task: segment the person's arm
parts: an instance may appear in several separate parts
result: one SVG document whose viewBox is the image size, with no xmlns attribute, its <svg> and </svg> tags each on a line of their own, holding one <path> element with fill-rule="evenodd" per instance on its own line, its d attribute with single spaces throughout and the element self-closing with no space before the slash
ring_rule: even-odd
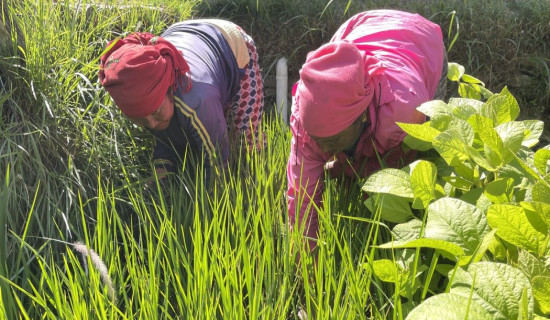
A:
<svg viewBox="0 0 550 320">
<path fill-rule="evenodd" d="M 177 158 L 176 154 L 173 149 L 168 146 L 158 139 L 159 138 L 154 137 L 155 140 L 152 157 L 152 163 L 154 167 L 156 176 L 159 180 L 165 178 L 169 173 L 174 172 L 176 168 Z M 151 177 L 147 183 L 153 183 L 155 177 Z"/>
<path fill-rule="evenodd" d="M 326 159 L 315 142 L 308 137 L 296 118 L 292 114 L 291 119 L 291 127 L 293 135 L 291 142 L 291 148 L 287 166 L 287 170 L 288 190 L 287 194 L 288 200 L 288 215 L 289 223 L 291 228 L 304 228 L 303 234 L 313 239 L 317 239 L 318 235 L 318 213 L 317 208 L 321 206 L 322 198 L 322 194 L 324 187 L 324 166 Z M 314 249 L 316 245 L 316 240 L 309 240 L 310 251 Z"/>
<path fill-rule="evenodd" d="M 214 86 L 206 85 L 201 88 L 201 95 L 195 95 L 191 101 L 185 101 L 177 96 L 175 96 L 175 106 L 183 118 L 186 125 L 190 128 L 191 138 L 198 150 L 203 155 L 206 181 L 210 181 L 211 172 L 219 163 L 224 167 L 227 163 L 229 155 L 229 144 L 227 130 L 227 126 L 219 96 Z M 196 91 L 200 84 L 196 84 Z"/>
</svg>

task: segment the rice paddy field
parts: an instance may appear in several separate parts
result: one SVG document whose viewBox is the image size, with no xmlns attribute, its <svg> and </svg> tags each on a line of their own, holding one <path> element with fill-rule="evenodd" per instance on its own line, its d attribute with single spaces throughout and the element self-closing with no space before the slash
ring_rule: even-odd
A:
<svg viewBox="0 0 550 320">
<path fill-rule="evenodd" d="M 550 110 L 550 4 L 549 0 L 499 1 L 389 1 L 209 0 L 87 1 L 2 0 L 0 82 L 0 319 L 301 319 L 452 319 L 546 319 L 550 317 L 550 151 L 548 129 Z M 287 227 L 286 168 L 291 132 L 274 108 L 275 65 L 279 57 L 288 57 L 290 83 L 296 80 L 306 54 L 328 40 L 337 27 L 356 12 L 377 8 L 392 8 L 417 12 L 442 26 L 450 63 L 447 99 L 423 104 L 419 110 L 431 118 L 425 125 L 399 124 L 408 134 L 406 145 L 421 151 L 417 161 L 403 169 L 385 169 L 343 187 L 335 180 L 327 181 L 321 212 L 317 262 L 297 244 L 307 240 Z M 267 147 L 249 154 L 235 144 L 227 171 L 214 176 L 208 187 L 201 178 L 202 162 L 189 156 L 181 173 L 160 181 L 151 173 L 151 136 L 125 119 L 98 82 L 99 58 L 109 40 L 140 30 L 158 34 L 173 22 L 199 17 L 218 17 L 234 21 L 255 39 L 267 88 L 266 111 L 262 127 Z"/>
</svg>

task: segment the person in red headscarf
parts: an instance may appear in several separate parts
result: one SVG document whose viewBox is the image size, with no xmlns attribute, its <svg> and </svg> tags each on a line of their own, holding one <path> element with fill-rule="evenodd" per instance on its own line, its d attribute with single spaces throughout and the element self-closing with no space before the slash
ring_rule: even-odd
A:
<svg viewBox="0 0 550 320">
<path fill-rule="evenodd" d="M 123 114 L 136 125 L 147 128 L 154 136 L 153 162 L 158 175 L 163 176 L 181 166 L 188 151 L 205 158 L 206 182 L 210 178 L 212 167 L 219 164 L 224 166 L 228 160 L 230 139 L 244 135 L 249 149 L 261 147 L 258 138 L 258 130 L 262 118 L 264 98 L 263 83 L 258 62 L 258 56 L 254 42 L 240 27 L 226 20 L 208 19 L 179 22 L 171 26 L 159 37 L 148 33 L 133 33 L 124 38 L 111 41 L 100 61 L 99 81 Z"/>
<path fill-rule="evenodd" d="M 293 88 L 292 110 L 290 125 L 293 134 L 287 168 L 288 190 L 288 219 L 291 228 L 302 227 L 307 238 L 310 251 L 315 248 L 318 235 L 318 209 L 322 205 L 321 201 L 326 171 L 333 177 L 365 177 L 380 168 L 379 157 L 387 167 L 399 167 L 412 161 L 416 153 L 402 149 L 402 142 L 406 134 L 397 126 L 396 122 L 423 123 L 426 117 L 415 109 L 422 103 L 434 99 L 443 99 L 447 70 L 446 55 L 441 31 L 439 26 L 416 14 L 391 10 L 375 10 L 360 13 L 352 17 L 341 26 L 329 42 L 309 54 L 300 71 L 300 78 Z"/>
</svg>

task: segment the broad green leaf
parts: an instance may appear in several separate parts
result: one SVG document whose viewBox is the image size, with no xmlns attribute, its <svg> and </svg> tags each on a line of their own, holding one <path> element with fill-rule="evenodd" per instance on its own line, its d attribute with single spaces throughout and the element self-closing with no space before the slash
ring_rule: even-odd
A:
<svg viewBox="0 0 550 320">
<path fill-rule="evenodd" d="M 435 269 L 438 272 L 446 277 L 450 272 L 456 268 L 457 268 L 456 264 L 452 264 L 438 263 Z"/>
<path fill-rule="evenodd" d="M 544 224 L 549 228 L 550 228 L 550 204 L 542 202 L 537 201 L 533 201 L 531 202 L 521 202 L 520 205 L 526 210 L 536 213 Z"/>
<path fill-rule="evenodd" d="M 466 191 L 471 189 L 473 182 L 467 180 L 459 176 L 453 176 L 445 176 L 441 178 L 455 188 Z M 457 165 L 460 162 L 456 162 Z"/>
<path fill-rule="evenodd" d="M 520 303 L 523 294 L 524 288 L 527 288 L 527 296 L 528 314 L 531 318 L 534 307 L 530 283 L 526 276 L 518 269 L 504 263 L 486 262 L 478 262 L 469 266 L 467 270 L 469 277 L 465 276 L 455 276 L 451 285 L 451 292 L 466 297 L 472 296 L 473 300 L 478 303 L 496 319 L 517 319 L 520 314 Z M 471 291 L 473 286 L 473 295 Z"/>
<path fill-rule="evenodd" d="M 448 69 L 447 78 L 452 81 L 458 82 L 462 77 L 465 73 L 465 69 L 462 65 L 455 63 L 450 62 L 452 63 L 448 63 Z"/>
<path fill-rule="evenodd" d="M 455 244 L 461 247 L 464 251 L 466 255 L 471 255 L 476 250 L 488 229 L 486 218 L 479 209 L 472 205 L 459 199 L 451 198 L 442 198 L 429 205 L 427 212 L 427 219 L 424 237 L 426 238 L 444 240 Z"/>
<path fill-rule="evenodd" d="M 467 83 L 476 84 L 480 84 L 483 86 L 485 86 L 485 84 L 480 80 L 470 75 L 466 74 L 464 74 L 461 78 L 462 81 Z"/>
<path fill-rule="evenodd" d="M 373 270 L 376 276 L 382 281 L 387 282 L 396 283 L 399 278 L 399 271 L 397 265 L 392 261 L 388 259 L 377 260 L 373 261 Z"/>
<path fill-rule="evenodd" d="M 485 144 L 483 149 L 484 151 L 485 159 L 486 159 L 488 163 L 490 163 L 491 167 L 495 167 L 498 168 L 504 164 L 503 159 L 503 150 L 500 151 L 491 147 L 491 146 Z"/>
<path fill-rule="evenodd" d="M 512 201 L 513 193 L 513 178 L 501 178 L 503 179 L 498 179 L 491 182 L 486 185 L 484 193 L 491 202 L 500 204 L 504 203 L 508 203 Z"/>
<path fill-rule="evenodd" d="M 476 164 L 490 171 L 495 171 L 499 168 L 495 166 L 490 162 L 474 148 L 470 146 L 464 146 L 464 148 L 470 158 L 473 159 Z"/>
<path fill-rule="evenodd" d="M 533 147 L 539 142 L 539 138 L 543 132 L 544 128 L 544 122 L 539 120 L 525 120 L 520 122 L 525 126 L 523 145 L 529 148 Z"/>
<path fill-rule="evenodd" d="M 472 188 L 472 189 L 464 193 L 460 198 L 460 200 L 462 200 L 470 204 L 475 205 L 483 193 L 485 191 L 481 188 Z"/>
<path fill-rule="evenodd" d="M 432 117 L 431 118 L 429 122 L 430 126 L 442 132 L 448 129 L 450 124 L 453 119 L 455 119 L 456 118 L 451 115 L 445 114 L 439 114 Z"/>
<path fill-rule="evenodd" d="M 432 143 L 421 140 L 420 140 L 409 135 L 406 135 L 403 141 L 403 143 L 411 149 L 421 151 L 427 151 L 433 148 Z"/>
<path fill-rule="evenodd" d="M 364 202 L 365 204 L 371 212 L 375 213 L 380 209 L 380 218 L 383 220 L 395 223 L 401 223 L 410 220 L 413 216 L 412 211 L 410 207 L 410 203 L 407 199 L 390 194 L 375 194 Z"/>
<path fill-rule="evenodd" d="M 464 255 L 464 250 L 459 246 L 453 243 L 442 240 L 421 238 L 409 241 L 395 241 L 386 243 L 378 246 L 379 248 L 386 249 L 394 249 L 417 248 L 430 248 L 442 251 L 442 253 L 450 254 L 450 257 L 458 258 Z"/>
<path fill-rule="evenodd" d="M 522 158 L 521 155 L 516 154 L 514 155 L 515 159 L 515 162 L 520 166 L 516 166 L 516 168 L 520 169 L 524 174 L 524 178 L 527 178 L 530 182 L 534 183 L 538 181 L 542 181 L 541 177 L 536 170 L 532 167 L 530 163 L 525 160 L 527 159 Z"/>
<path fill-rule="evenodd" d="M 524 172 L 519 168 L 521 168 L 515 159 L 513 162 L 508 164 L 504 166 L 499 169 L 499 176 L 502 178 L 512 178 L 514 187 L 519 191 L 527 189 L 532 190 L 532 184 L 529 179 L 525 177 Z"/>
<path fill-rule="evenodd" d="M 504 151 L 503 155 L 506 163 L 508 163 L 514 159 L 513 154 L 517 153 L 522 145 L 525 134 L 525 127 L 522 123 L 515 121 L 511 122 L 507 122 L 500 125 L 495 128 L 496 131 L 502 140 L 503 142 Z"/>
<path fill-rule="evenodd" d="M 384 193 L 391 194 L 402 197 L 412 199 L 415 197 L 411 186 L 409 174 L 401 170 L 391 168 L 387 168 L 374 173 L 366 181 L 362 188 L 363 191 L 373 193 Z"/>
<path fill-rule="evenodd" d="M 543 234 L 548 234 L 548 227 L 544 218 L 541 212 L 537 212 L 533 210 L 530 210 L 520 203 L 520 205 L 524 208 L 526 216 L 531 225 L 538 231 Z M 541 203 L 539 202 L 535 202 L 539 204 Z"/>
<path fill-rule="evenodd" d="M 417 219 L 413 219 L 407 222 L 398 224 L 392 229 L 392 233 L 396 241 L 405 242 L 417 239 L 420 237 L 422 226 L 422 221 Z"/>
<path fill-rule="evenodd" d="M 446 131 L 452 130 L 453 133 L 458 134 L 462 141 L 466 144 L 471 146 L 473 143 L 475 135 L 475 132 L 471 124 L 464 120 L 456 118 L 454 118 L 448 123 L 448 127 Z"/>
<path fill-rule="evenodd" d="M 472 126 L 482 142 L 484 143 L 484 148 L 485 154 L 487 158 L 492 165 L 496 167 L 502 165 L 503 155 L 503 143 L 496 131 L 493 127 L 493 121 L 490 119 L 478 114 L 474 114 L 471 118 L 468 119 L 468 123 Z"/>
<path fill-rule="evenodd" d="M 422 209 L 426 208 L 431 201 L 436 198 L 435 192 L 435 188 L 437 173 L 436 165 L 431 162 L 423 160 L 420 160 L 415 162 L 410 165 L 412 169 L 410 179 L 411 177 L 411 186 L 413 190 L 415 198 L 415 204 L 417 199 L 419 199 L 419 206 L 415 206 L 416 209 Z"/>
<path fill-rule="evenodd" d="M 430 117 L 431 118 L 439 114 L 452 114 L 452 107 L 448 106 L 444 101 L 438 100 L 432 100 L 421 104 L 417 109 L 417 110 Z"/>
<path fill-rule="evenodd" d="M 530 280 L 537 276 L 550 276 L 550 269 L 546 267 L 545 262 L 531 254 L 525 250 L 519 250 L 518 255 L 517 266 Z"/>
<path fill-rule="evenodd" d="M 453 115 L 458 118 L 465 121 L 473 115 L 477 113 L 476 109 L 474 109 L 474 107 L 466 105 L 453 109 Z"/>
<path fill-rule="evenodd" d="M 545 235 L 537 231 L 530 223 L 526 216 L 523 208 L 518 206 L 507 204 L 495 204 L 490 207 L 487 213 L 487 220 L 490 227 L 497 230 L 497 235 L 506 241 L 519 247 L 530 251 L 538 255 L 540 247 L 543 243 L 545 238 Z"/>
<path fill-rule="evenodd" d="M 550 276 L 537 276 L 532 279 L 533 293 L 535 299 L 541 311 L 546 315 L 550 315 Z"/>
<path fill-rule="evenodd" d="M 479 87 L 479 85 L 466 83 L 459 83 L 458 90 L 459 95 L 464 98 L 482 99 L 481 98 L 481 91 Z"/>
<path fill-rule="evenodd" d="M 463 105 L 459 107 L 458 107 L 453 110 L 453 115 L 463 120 L 468 120 L 468 118 L 477 113 L 477 111 L 474 107 L 467 105 Z"/>
<path fill-rule="evenodd" d="M 482 96 L 486 99 L 489 99 L 494 93 L 489 90 L 485 87 L 480 87 L 481 92 Z"/>
<path fill-rule="evenodd" d="M 534 184 L 532 190 L 532 198 L 534 201 L 538 201 L 546 203 L 550 203 L 550 175 L 547 175 L 542 179 Z"/>
<path fill-rule="evenodd" d="M 492 95 L 483 106 L 481 110 L 481 114 L 493 120 L 493 122 L 497 125 L 507 122 L 514 121 L 518 116 L 520 111 L 519 106 L 516 100 L 510 93 L 506 87 L 499 93 Z"/>
<path fill-rule="evenodd" d="M 429 123 L 417 124 L 403 123 L 397 122 L 397 125 L 407 133 L 413 137 L 423 141 L 432 143 L 436 136 L 440 134 L 440 131 L 436 129 L 431 127 Z"/>
<path fill-rule="evenodd" d="M 546 175 L 548 172 L 548 162 L 550 159 L 550 150 L 546 149 L 540 149 L 535 152 L 534 159 L 534 165 L 541 175 Z"/>
<path fill-rule="evenodd" d="M 443 132 L 437 136 L 433 143 L 434 148 L 435 148 L 446 162 L 450 165 L 455 161 L 467 161 L 469 158 L 468 152 L 466 148 L 466 143 L 460 138 L 460 134 L 454 130 L 450 130 Z"/>
<path fill-rule="evenodd" d="M 479 180 L 479 172 L 478 167 L 475 166 L 468 162 L 457 162 L 453 164 L 455 172 L 461 177 L 473 184 L 477 183 Z"/>
<path fill-rule="evenodd" d="M 425 320 L 442 319 L 449 320 L 480 319 L 492 319 L 490 314 L 478 303 L 466 297 L 451 293 L 444 293 L 430 297 L 410 312 L 406 318 L 406 320 Z"/>
<path fill-rule="evenodd" d="M 503 244 L 495 236 L 489 245 L 488 249 L 491 253 L 495 260 L 500 261 L 506 260 L 507 256 L 507 251 Z"/>
<path fill-rule="evenodd" d="M 475 113 L 479 113 L 484 103 L 485 102 L 483 102 L 479 100 L 466 98 L 450 98 L 448 104 L 450 106 L 453 108 L 453 114 L 457 115 L 462 113 L 462 111 L 458 111 L 455 109 L 462 109 L 467 110 L 472 107 L 475 111 Z M 469 117 L 463 118 L 463 120 L 467 120 Z"/>
</svg>

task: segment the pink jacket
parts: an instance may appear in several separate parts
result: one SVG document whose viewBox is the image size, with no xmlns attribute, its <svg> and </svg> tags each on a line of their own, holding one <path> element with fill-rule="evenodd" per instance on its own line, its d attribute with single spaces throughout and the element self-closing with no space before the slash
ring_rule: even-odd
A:
<svg viewBox="0 0 550 320">
<path fill-rule="evenodd" d="M 405 134 L 394 122 L 423 123 L 426 117 L 415 109 L 422 103 L 433 99 L 441 76 L 444 58 L 444 48 L 441 31 L 439 26 L 416 14 L 390 10 L 375 10 L 357 14 L 344 23 L 330 41 L 345 40 L 355 43 L 360 51 L 379 60 L 385 69 L 382 74 L 373 77 L 375 90 L 373 101 L 368 105 L 369 124 L 360 138 L 354 156 L 350 158 L 343 152 L 334 155 L 323 153 L 317 144 L 310 138 L 301 125 L 297 110 L 300 104 L 296 102 L 296 84 L 293 89 L 293 102 L 290 123 L 293 136 L 287 167 L 288 189 L 288 213 L 290 225 L 294 227 L 297 221 L 295 213 L 299 212 L 299 220 L 306 223 L 305 235 L 316 239 L 318 230 L 318 215 L 316 206 L 320 208 L 324 183 L 324 168 L 326 163 L 332 160 L 337 160 L 331 171 L 332 177 L 344 174 L 350 177 L 365 177 L 380 168 L 376 153 L 378 153 L 388 167 L 398 167 L 411 161 L 415 156 L 414 152 L 404 153 L 401 146 Z M 314 241 L 310 241 L 310 249 L 315 246 Z M 305 212 L 309 212 L 304 222 Z M 364 72 L 368 72 L 367 65 Z"/>
</svg>

